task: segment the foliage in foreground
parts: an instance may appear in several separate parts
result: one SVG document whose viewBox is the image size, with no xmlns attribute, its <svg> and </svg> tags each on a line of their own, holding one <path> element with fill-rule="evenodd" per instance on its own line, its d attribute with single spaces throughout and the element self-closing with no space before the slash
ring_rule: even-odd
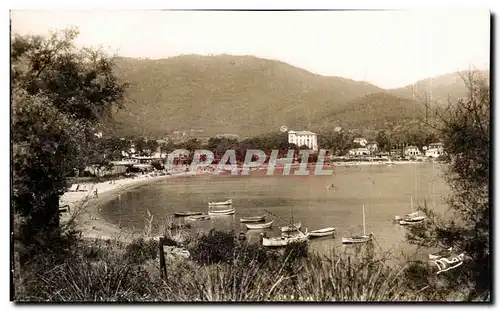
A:
<svg viewBox="0 0 500 311">
<path fill-rule="evenodd" d="M 155 242 L 141 239 L 126 243 L 115 241 L 78 241 L 63 258 L 56 254 L 37 257 L 15 277 L 16 301 L 309 301 L 384 301 L 444 299 L 438 294 L 439 288 L 428 289 L 424 286 L 419 289 L 411 287 L 405 266 L 388 266 L 384 256 L 375 256 L 372 244 L 354 248 L 353 254 L 332 252 L 328 257 L 309 252 L 304 244 L 292 245 L 280 251 L 274 251 L 236 240 L 234 233 L 213 231 L 185 246 L 192 251 L 192 259 L 167 258 L 167 279 L 161 279 L 159 270 L 158 249 Z M 219 247 L 210 249 L 209 245 Z"/>
<path fill-rule="evenodd" d="M 469 300 L 489 300 L 491 291 L 491 276 L 490 237 L 490 215 L 491 202 L 489 197 L 490 173 L 490 93 L 487 81 L 482 80 L 476 72 L 471 72 L 466 76 L 462 77 L 469 91 L 467 97 L 455 101 L 442 116 L 441 125 L 437 127 L 444 139 L 445 151 L 445 158 L 448 165 L 448 170 L 445 174 L 448 183 L 451 187 L 452 194 L 448 199 L 448 205 L 453 214 L 452 219 L 445 219 L 426 206 L 420 208 L 428 216 L 429 220 L 424 227 L 414 227 L 409 230 L 408 235 L 409 241 L 420 246 L 435 247 L 442 249 L 452 247 L 458 252 L 465 252 L 467 256 L 462 268 L 453 273 L 446 274 L 446 280 L 448 287 L 458 291 L 466 292 Z"/>
</svg>

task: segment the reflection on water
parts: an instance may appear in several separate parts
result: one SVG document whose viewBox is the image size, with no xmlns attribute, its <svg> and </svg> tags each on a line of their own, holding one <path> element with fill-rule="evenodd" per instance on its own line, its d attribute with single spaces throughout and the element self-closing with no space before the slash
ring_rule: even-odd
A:
<svg viewBox="0 0 500 311">
<path fill-rule="evenodd" d="M 447 209 L 443 198 L 450 192 L 442 177 L 440 166 L 429 163 L 401 164 L 390 167 L 380 166 L 336 167 L 332 176 L 265 176 L 266 171 L 256 171 L 250 176 L 232 176 L 220 177 L 204 176 L 169 179 L 136 188 L 109 203 L 100 213 L 106 220 L 137 230 L 142 230 L 148 209 L 158 220 L 179 211 L 196 211 L 207 213 L 209 201 L 221 201 L 231 198 L 236 211 L 234 215 L 226 216 L 213 216 L 210 220 L 191 222 L 199 230 L 208 230 L 212 228 L 246 231 L 245 225 L 239 223 L 240 217 L 266 215 L 266 221 L 274 219 L 273 229 L 266 230 L 268 236 L 279 235 L 279 227 L 291 219 L 293 210 L 294 221 L 302 221 L 302 228 L 312 230 L 328 227 L 336 227 L 336 239 L 324 238 L 312 240 L 311 247 L 317 250 L 329 249 L 341 245 L 341 237 L 362 233 L 362 205 L 365 205 L 366 231 L 374 233 L 376 244 L 386 250 L 392 247 L 410 249 L 410 246 L 400 244 L 405 238 L 405 229 L 393 223 L 394 216 L 411 212 L 411 198 L 414 205 L 423 204 L 426 199 L 428 206 L 434 206 L 437 211 L 443 212 Z M 257 240 L 260 230 L 247 231 L 250 240 Z M 271 216 L 267 211 L 279 217 Z M 327 188 L 333 184 L 333 189 Z"/>
</svg>

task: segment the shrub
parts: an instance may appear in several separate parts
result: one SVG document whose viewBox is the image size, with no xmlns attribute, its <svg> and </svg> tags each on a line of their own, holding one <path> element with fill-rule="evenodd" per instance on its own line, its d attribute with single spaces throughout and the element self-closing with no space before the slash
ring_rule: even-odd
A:
<svg viewBox="0 0 500 311">
<path fill-rule="evenodd" d="M 149 240 L 147 241 L 142 238 L 140 238 L 133 241 L 127 245 L 126 250 L 125 257 L 129 262 L 133 263 L 140 264 L 150 259 L 156 259 L 158 255 L 159 250 L 158 249 L 158 242 L 154 240 Z"/>
<path fill-rule="evenodd" d="M 226 232 L 213 229 L 206 235 L 202 235 L 190 251 L 191 257 L 200 264 L 209 264 L 226 262 L 232 262 L 234 254 L 236 236 L 235 236 L 234 232 Z"/>
</svg>

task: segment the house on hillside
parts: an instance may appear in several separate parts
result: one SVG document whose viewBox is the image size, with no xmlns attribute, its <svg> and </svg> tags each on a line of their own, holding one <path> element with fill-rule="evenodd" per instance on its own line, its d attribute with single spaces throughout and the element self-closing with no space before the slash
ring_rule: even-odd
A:
<svg viewBox="0 0 500 311">
<path fill-rule="evenodd" d="M 407 156 L 420 156 L 421 154 L 421 153 L 418 147 L 414 146 L 408 146 L 404 148 L 404 155 Z"/>
<path fill-rule="evenodd" d="M 310 149 L 314 151 L 318 151 L 317 134 L 310 131 L 295 131 L 292 130 L 288 131 L 288 143 L 290 144 L 294 144 L 300 147 L 304 145 L 308 146 Z"/>
<path fill-rule="evenodd" d="M 372 153 L 372 155 L 377 153 L 378 151 L 378 144 L 375 142 L 371 142 L 367 144 L 366 147 L 370 152 L 371 155 Z"/>
<path fill-rule="evenodd" d="M 433 143 L 428 146 L 426 151 L 425 152 L 425 156 L 428 157 L 436 158 L 444 154 L 444 144 L 440 142 L 436 143 Z"/>
<path fill-rule="evenodd" d="M 367 147 L 366 146 L 368 142 L 367 139 L 360 137 L 353 139 L 353 143 L 358 144 L 363 147 Z"/>
</svg>

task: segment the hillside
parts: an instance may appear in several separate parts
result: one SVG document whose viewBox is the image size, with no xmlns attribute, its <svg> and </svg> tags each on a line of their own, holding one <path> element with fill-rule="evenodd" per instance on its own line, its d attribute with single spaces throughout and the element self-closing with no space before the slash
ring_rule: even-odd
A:
<svg viewBox="0 0 500 311">
<path fill-rule="evenodd" d="M 467 91 L 461 74 L 465 72 L 456 72 L 437 76 L 429 79 L 420 80 L 410 85 L 401 88 L 389 90 L 388 92 L 393 95 L 409 99 L 425 100 L 426 96 L 433 101 L 434 105 L 445 105 L 448 101 L 448 96 L 453 100 L 458 97 L 462 97 L 466 95 Z M 489 71 L 479 71 L 478 73 L 489 81 Z"/>
<path fill-rule="evenodd" d="M 232 56 L 228 55 L 210 56 L 188 55 L 159 60 L 142 60 L 123 58 L 117 58 L 117 74 L 130 84 L 124 110 L 116 114 L 114 130 L 122 135 L 134 134 L 145 135 L 167 135 L 177 130 L 203 129 L 204 133 L 199 135 L 211 136 L 220 133 L 231 133 L 243 136 L 250 136 L 277 131 L 281 125 L 285 124 L 290 128 L 309 128 L 324 112 L 364 95 L 383 91 L 374 85 L 342 78 L 320 76 L 282 62 L 247 56 Z"/>
<path fill-rule="evenodd" d="M 385 92 L 378 92 L 361 97 L 329 110 L 317 121 L 317 130 L 330 130 L 337 126 L 369 130 L 380 129 L 392 129 L 400 125 L 406 126 L 417 123 L 420 118 L 425 115 L 424 107 L 412 100 L 395 96 Z"/>
</svg>

